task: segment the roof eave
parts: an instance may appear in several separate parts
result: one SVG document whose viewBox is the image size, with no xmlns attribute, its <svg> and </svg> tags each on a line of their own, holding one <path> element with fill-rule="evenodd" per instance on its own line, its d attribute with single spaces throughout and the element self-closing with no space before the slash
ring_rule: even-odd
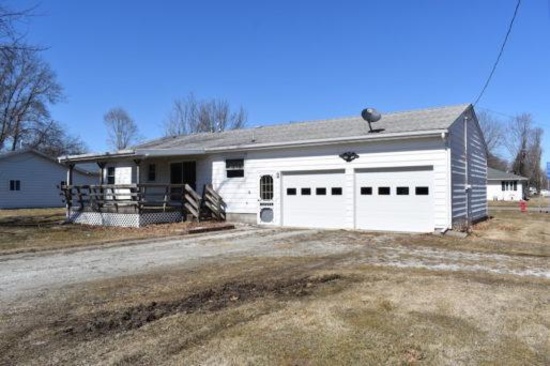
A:
<svg viewBox="0 0 550 366">
<path fill-rule="evenodd" d="M 197 150 L 197 149 L 192 150 L 176 149 L 137 149 L 135 150 L 129 150 L 113 153 L 90 154 L 86 154 L 67 156 L 58 157 L 58 161 L 61 163 L 66 163 L 70 162 L 77 163 L 118 160 L 125 159 L 144 159 L 150 157 L 159 157 L 180 155 L 184 156 L 193 155 L 201 155 L 205 153 L 204 149 Z"/>
<path fill-rule="evenodd" d="M 409 132 L 380 135 L 366 135 L 351 137 L 333 138 L 323 139 L 307 140 L 287 142 L 273 143 L 250 144 L 211 148 L 204 149 L 207 152 L 219 152 L 239 150 L 257 150 L 296 147 L 330 145 L 342 143 L 349 143 L 367 141 L 378 141 L 397 140 L 415 138 L 438 137 L 438 136 L 443 138 L 448 131 L 448 129 L 440 129 L 436 130 Z"/>
</svg>

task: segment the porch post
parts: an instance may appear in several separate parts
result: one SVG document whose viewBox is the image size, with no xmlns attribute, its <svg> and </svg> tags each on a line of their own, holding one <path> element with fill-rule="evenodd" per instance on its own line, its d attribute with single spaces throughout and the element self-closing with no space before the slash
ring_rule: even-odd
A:
<svg viewBox="0 0 550 366">
<path fill-rule="evenodd" d="M 68 170 L 67 171 L 66 184 L 68 185 L 72 185 L 73 183 L 73 170 L 75 166 L 75 164 L 73 163 L 68 163 L 67 166 Z"/>
<path fill-rule="evenodd" d="M 140 184 L 140 169 L 141 159 L 135 159 L 133 160 L 136 166 L 136 184 Z"/>
<path fill-rule="evenodd" d="M 66 209 L 66 218 L 69 219 L 70 217 L 70 213 L 72 202 L 72 188 L 66 187 L 65 193 Z M 66 186 L 72 186 L 73 182 L 73 170 L 75 166 L 75 164 L 73 163 L 70 163 L 66 164 L 67 167 Z"/>
<path fill-rule="evenodd" d="M 103 185 L 104 183 L 104 169 L 106 165 L 106 162 L 97 162 L 97 164 L 100 169 L 100 185 Z"/>
</svg>

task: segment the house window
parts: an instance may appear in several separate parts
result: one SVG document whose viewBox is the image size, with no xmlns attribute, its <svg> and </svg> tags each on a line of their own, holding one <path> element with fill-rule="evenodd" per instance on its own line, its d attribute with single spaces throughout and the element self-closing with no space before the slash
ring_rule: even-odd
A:
<svg viewBox="0 0 550 366">
<path fill-rule="evenodd" d="M 378 187 L 378 194 L 381 195 L 390 195 L 390 187 Z"/>
<path fill-rule="evenodd" d="M 502 191 L 517 191 L 517 181 L 502 181 L 501 183 Z"/>
<path fill-rule="evenodd" d="M 156 181 L 156 164 L 149 164 L 148 167 L 148 180 L 149 182 L 153 182 Z"/>
<path fill-rule="evenodd" d="M 397 187 L 396 192 L 397 195 L 409 195 L 409 187 Z"/>
<path fill-rule="evenodd" d="M 311 188 L 301 188 L 301 195 L 311 195 Z"/>
<path fill-rule="evenodd" d="M 296 195 L 297 193 L 297 189 L 295 188 L 287 188 L 287 195 Z"/>
<path fill-rule="evenodd" d="M 372 195 L 372 187 L 361 187 L 360 193 L 362 194 L 360 195 Z"/>
<path fill-rule="evenodd" d="M 107 184 L 111 184 L 109 185 L 115 184 L 115 167 L 108 167 L 107 170 Z"/>
<path fill-rule="evenodd" d="M 226 162 L 226 172 L 227 178 L 237 178 L 244 177 L 244 159 L 227 159 Z"/>
<path fill-rule="evenodd" d="M 326 195 L 326 188 L 316 188 L 316 195 Z"/>
<path fill-rule="evenodd" d="M 20 180 L 10 180 L 10 191 L 20 191 Z"/>
</svg>

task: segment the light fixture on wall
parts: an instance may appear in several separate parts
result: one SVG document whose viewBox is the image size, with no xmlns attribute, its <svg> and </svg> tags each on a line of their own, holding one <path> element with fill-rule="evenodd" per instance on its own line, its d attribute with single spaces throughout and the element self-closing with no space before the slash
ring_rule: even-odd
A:
<svg viewBox="0 0 550 366">
<path fill-rule="evenodd" d="M 359 155 L 354 152 L 350 151 L 340 154 L 339 157 L 341 158 L 347 162 L 350 162 L 360 157 L 359 156 Z"/>
</svg>

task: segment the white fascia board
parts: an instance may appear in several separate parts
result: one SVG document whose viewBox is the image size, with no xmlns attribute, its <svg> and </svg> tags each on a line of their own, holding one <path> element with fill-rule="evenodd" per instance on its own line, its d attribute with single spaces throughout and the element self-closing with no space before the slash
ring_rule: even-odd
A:
<svg viewBox="0 0 550 366">
<path fill-rule="evenodd" d="M 442 138 L 443 134 L 449 132 L 445 129 L 439 130 L 399 133 L 387 134 L 383 136 L 369 135 L 353 137 L 333 138 L 325 139 L 307 140 L 287 142 L 277 143 L 272 143 L 254 144 L 209 148 L 205 149 L 205 153 L 216 152 L 220 152 L 236 150 L 256 150 L 277 148 L 298 147 L 339 144 L 344 143 L 348 143 L 368 141 L 378 141 L 397 140 L 414 138 L 437 137 Z"/>
<path fill-rule="evenodd" d="M 60 163 L 75 162 L 93 162 L 101 160 L 110 160 L 124 158 L 138 157 L 134 150 L 125 150 L 120 152 L 108 153 L 94 153 L 75 155 L 63 156 L 57 158 Z"/>
<path fill-rule="evenodd" d="M 178 156 L 189 155 L 204 155 L 206 150 L 202 149 L 187 150 L 185 149 L 139 149 L 135 151 L 136 155 L 147 157 L 156 157 L 173 156 L 180 155 Z"/>
</svg>

